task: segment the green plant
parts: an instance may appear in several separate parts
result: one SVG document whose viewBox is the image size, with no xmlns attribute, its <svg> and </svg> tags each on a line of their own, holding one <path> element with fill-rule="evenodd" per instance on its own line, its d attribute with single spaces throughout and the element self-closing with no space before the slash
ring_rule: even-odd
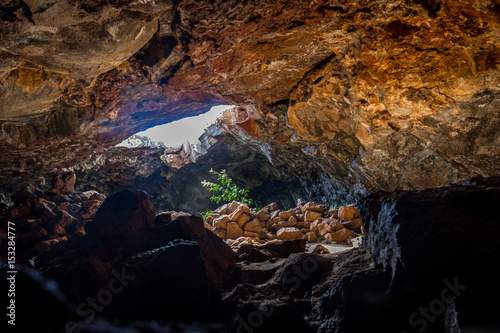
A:
<svg viewBox="0 0 500 333">
<path fill-rule="evenodd" d="M 211 169 L 210 172 L 218 176 L 218 180 L 220 184 L 217 184 L 212 182 L 202 181 L 203 187 L 207 187 L 208 191 L 215 193 L 221 193 L 217 195 L 214 194 L 211 198 L 211 200 L 219 204 L 223 202 L 237 201 L 251 205 L 254 203 L 252 199 L 247 198 L 249 190 L 239 188 L 232 180 L 227 174 L 225 170 L 218 172 Z"/>
<path fill-rule="evenodd" d="M 203 212 L 198 213 L 202 216 L 202 218 L 205 220 L 211 215 L 212 211 L 213 210 L 207 209 L 206 212 L 203 213 Z"/>
</svg>

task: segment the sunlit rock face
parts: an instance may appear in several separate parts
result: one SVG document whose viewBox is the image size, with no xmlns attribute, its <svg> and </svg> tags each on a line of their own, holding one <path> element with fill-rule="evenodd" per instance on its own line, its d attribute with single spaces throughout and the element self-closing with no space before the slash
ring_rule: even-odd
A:
<svg viewBox="0 0 500 333">
<path fill-rule="evenodd" d="M 14 1 L 4 2 L 1 11 L 0 64 L 1 180 L 8 183 L 17 177 L 36 178 L 41 170 L 78 164 L 95 151 L 106 148 L 147 127 L 206 111 L 213 105 L 221 102 L 241 105 L 248 116 L 236 116 L 227 131 L 239 142 L 262 152 L 277 166 L 301 175 L 316 174 L 322 187 L 360 193 L 367 189 L 418 189 L 452 183 L 474 175 L 490 176 L 500 173 L 499 30 L 500 7 L 496 1 L 409 0 L 403 1 L 308 1 L 266 1 L 156 1 L 74 2 Z"/>
</svg>

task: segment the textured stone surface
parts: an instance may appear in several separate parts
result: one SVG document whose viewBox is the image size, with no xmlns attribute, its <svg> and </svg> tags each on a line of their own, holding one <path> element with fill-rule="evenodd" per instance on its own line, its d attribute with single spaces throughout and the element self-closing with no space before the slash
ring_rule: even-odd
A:
<svg viewBox="0 0 500 333">
<path fill-rule="evenodd" d="M 2 2 L 0 32 L 0 112 L 1 178 L 6 180 L 21 176 L 36 178 L 41 170 L 78 164 L 91 154 L 150 126 L 207 111 L 211 105 L 224 102 L 242 106 L 241 112 L 231 115 L 226 130 L 242 143 L 266 154 L 276 166 L 311 180 L 309 191 L 333 200 L 341 191 L 346 198 L 373 189 L 420 189 L 456 182 L 474 175 L 491 176 L 499 173 L 499 42 L 498 3 L 490 1 L 416 1 L 261 1 L 174 1 L 54 2 L 13 0 Z"/>
</svg>

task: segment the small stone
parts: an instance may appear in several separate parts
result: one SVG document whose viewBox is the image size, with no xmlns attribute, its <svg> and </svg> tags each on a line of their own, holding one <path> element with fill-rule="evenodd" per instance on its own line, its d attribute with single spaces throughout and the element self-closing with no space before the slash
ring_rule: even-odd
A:
<svg viewBox="0 0 500 333">
<path fill-rule="evenodd" d="M 314 221 L 323 215 L 322 214 L 322 213 L 317 212 L 313 211 L 306 211 L 304 215 L 304 221 L 306 222 L 310 222 Z"/>
<path fill-rule="evenodd" d="M 245 230 L 243 234 L 245 238 L 246 237 L 253 237 L 260 238 L 260 233 L 259 233 L 248 231 Z"/>
<path fill-rule="evenodd" d="M 73 192 L 76 179 L 76 174 L 72 171 L 65 172 L 59 171 L 58 173 L 53 176 L 51 186 L 52 184 L 52 188 L 58 189 L 60 193 L 64 194 L 68 194 Z"/>
<path fill-rule="evenodd" d="M 336 209 L 332 209 L 328 211 L 327 214 L 330 218 L 337 219 L 338 217 L 338 211 L 340 210 Z"/>
<path fill-rule="evenodd" d="M 62 210 L 68 212 L 69 214 L 70 210 L 71 212 L 72 206 L 70 203 L 66 202 L 60 202 L 59 204 L 58 202 L 57 208 L 58 210 Z"/>
<path fill-rule="evenodd" d="M 323 237 L 327 234 L 329 233 L 333 233 L 334 232 L 334 228 L 329 224 L 325 224 L 327 223 L 323 224 L 319 227 L 319 235 Z"/>
<path fill-rule="evenodd" d="M 103 202 L 98 200 L 89 200 L 83 202 L 82 205 L 87 211 L 90 211 L 99 208 Z"/>
<path fill-rule="evenodd" d="M 251 232 L 260 233 L 260 232 L 262 228 L 260 222 L 253 221 L 246 224 L 244 230 L 247 231 Z"/>
<path fill-rule="evenodd" d="M 314 254 L 330 254 L 330 252 L 327 248 L 320 244 L 318 244 L 314 249 L 312 252 Z"/>
<path fill-rule="evenodd" d="M 268 213 L 270 213 L 278 210 L 278 207 L 276 203 L 272 203 L 270 204 L 269 204 L 264 207 L 263 207 L 262 211 L 264 211 Z"/>
<path fill-rule="evenodd" d="M 304 235 L 304 236 L 307 241 L 313 243 L 311 242 L 316 242 L 318 239 L 318 234 L 317 236 L 316 232 L 309 232 Z"/>
<path fill-rule="evenodd" d="M 75 194 L 72 195 L 72 198 L 74 202 L 81 202 L 82 200 L 83 199 L 79 196 L 81 195 L 79 195 L 75 193 Z"/>
<path fill-rule="evenodd" d="M 292 215 L 288 219 L 288 223 L 287 221 L 288 226 L 292 227 L 297 225 L 298 224 L 297 219 L 296 217 Z"/>
<path fill-rule="evenodd" d="M 356 207 L 352 206 L 341 206 L 338 212 L 338 217 L 343 221 L 349 221 L 359 217 L 360 216 L 359 211 Z"/>
<path fill-rule="evenodd" d="M 245 214 L 241 214 L 237 219 L 236 222 L 241 228 L 245 228 L 243 227 L 250 221 L 251 217 L 249 215 Z M 260 224 L 260 220 L 258 223 Z"/>
<path fill-rule="evenodd" d="M 95 193 L 90 196 L 90 200 L 94 200 L 103 201 L 106 199 L 106 196 L 102 194 L 98 193 Z"/>
<path fill-rule="evenodd" d="M 340 223 L 345 227 L 352 230 L 359 230 L 361 227 L 361 219 L 359 218 L 345 222 Z"/>
<path fill-rule="evenodd" d="M 278 238 L 277 237 L 276 234 L 268 233 L 266 233 L 266 239 L 274 240 Z"/>
<path fill-rule="evenodd" d="M 222 215 L 224 214 L 228 214 L 228 212 L 227 212 L 229 204 L 224 204 L 224 205 L 216 209 L 214 212 L 219 213 Z"/>
<path fill-rule="evenodd" d="M 228 215 L 224 215 L 214 220 L 213 223 L 214 227 L 219 228 L 223 228 L 223 229 L 227 228 L 227 224 L 230 220 L 230 219 Z"/>
<path fill-rule="evenodd" d="M 281 221 L 283 221 L 283 220 L 282 218 L 278 216 L 278 217 L 273 218 L 270 220 L 274 223 L 277 223 Z"/>
<path fill-rule="evenodd" d="M 265 221 L 269 220 L 270 217 L 269 216 L 265 211 L 262 210 L 254 214 L 252 214 L 252 217 L 255 218 L 259 219 L 261 221 Z"/>
<path fill-rule="evenodd" d="M 205 220 L 206 223 L 212 226 L 214 225 L 214 223 L 215 217 L 211 215 L 212 216 L 207 217 Z"/>
<path fill-rule="evenodd" d="M 297 239 L 297 238 L 302 236 L 302 232 L 298 229 L 293 227 L 285 227 L 287 228 L 282 228 L 277 231 L 277 235 L 278 239 L 282 240 Z"/>
<path fill-rule="evenodd" d="M 236 201 L 230 202 L 232 203 L 227 204 L 226 210 L 226 214 L 230 214 L 234 212 L 234 211 L 242 204 Z"/>
<path fill-rule="evenodd" d="M 94 210 L 89 211 L 81 214 L 82 219 L 87 220 L 94 218 L 97 213 L 98 209 L 94 209 Z"/>
<path fill-rule="evenodd" d="M 302 213 L 304 213 L 304 215 L 307 211 L 311 211 L 320 213 L 320 217 L 324 212 L 324 207 L 320 204 L 318 204 L 313 202 L 309 202 L 302 206 L 301 209 Z"/>
<path fill-rule="evenodd" d="M 352 233 L 347 229 L 343 229 L 334 233 L 330 233 L 326 235 L 325 234 L 325 239 L 327 239 L 334 242 L 345 242 L 352 238 Z"/>
<path fill-rule="evenodd" d="M 287 220 L 291 217 L 295 215 L 295 214 L 293 210 L 290 210 L 286 211 L 281 211 L 279 214 L 279 215 L 282 219 Z"/>
<path fill-rule="evenodd" d="M 319 220 L 315 220 L 315 221 L 311 223 L 310 227 L 311 231 L 319 231 L 319 227 L 321 223 L 321 221 Z"/>
<path fill-rule="evenodd" d="M 231 221 L 236 222 L 236 221 L 240 215 L 244 213 L 250 215 L 250 210 L 247 204 L 240 204 L 229 216 Z"/>
<path fill-rule="evenodd" d="M 226 238 L 231 239 L 236 239 L 239 237 L 243 236 L 243 230 L 238 225 L 236 222 L 230 222 L 228 223 L 227 224 L 227 231 Z"/>
<path fill-rule="evenodd" d="M 45 221 L 47 222 L 49 221 L 56 216 L 56 215 L 53 210 L 57 207 L 56 206 L 54 202 L 49 201 L 42 198 L 35 198 L 32 203 L 34 211 Z"/>
<path fill-rule="evenodd" d="M 68 202 L 70 201 L 70 197 L 64 194 L 60 193 L 58 194 L 56 194 L 52 199 L 53 201 L 58 202 Z"/>
<path fill-rule="evenodd" d="M 322 221 L 325 223 L 327 223 L 333 227 L 333 231 L 331 232 L 335 232 L 341 230 L 345 228 L 341 223 L 339 220 L 335 219 L 326 219 Z"/>
<path fill-rule="evenodd" d="M 227 233 L 226 229 L 216 228 L 215 228 L 211 231 L 220 238 L 225 239 L 227 234 Z"/>
</svg>

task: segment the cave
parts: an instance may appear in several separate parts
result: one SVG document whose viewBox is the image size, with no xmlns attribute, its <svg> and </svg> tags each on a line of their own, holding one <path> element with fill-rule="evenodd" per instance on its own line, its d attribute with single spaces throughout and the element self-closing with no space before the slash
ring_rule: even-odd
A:
<svg viewBox="0 0 500 333">
<path fill-rule="evenodd" d="M 496 300 L 500 298 L 495 268 L 499 266 L 500 145 L 500 4 L 490 0 L 332 0 L 267 2 L 259 0 L 58 1 L 8 0 L 0 2 L 0 268 L 4 295 L 2 325 L 6 332 L 298 332 L 302 333 L 397 332 L 491 333 L 500 331 Z M 180 122 L 200 117 L 223 105 L 228 106 L 190 141 L 161 144 L 141 134 L 162 124 L 175 136 L 194 133 L 195 127 Z"/>
</svg>

